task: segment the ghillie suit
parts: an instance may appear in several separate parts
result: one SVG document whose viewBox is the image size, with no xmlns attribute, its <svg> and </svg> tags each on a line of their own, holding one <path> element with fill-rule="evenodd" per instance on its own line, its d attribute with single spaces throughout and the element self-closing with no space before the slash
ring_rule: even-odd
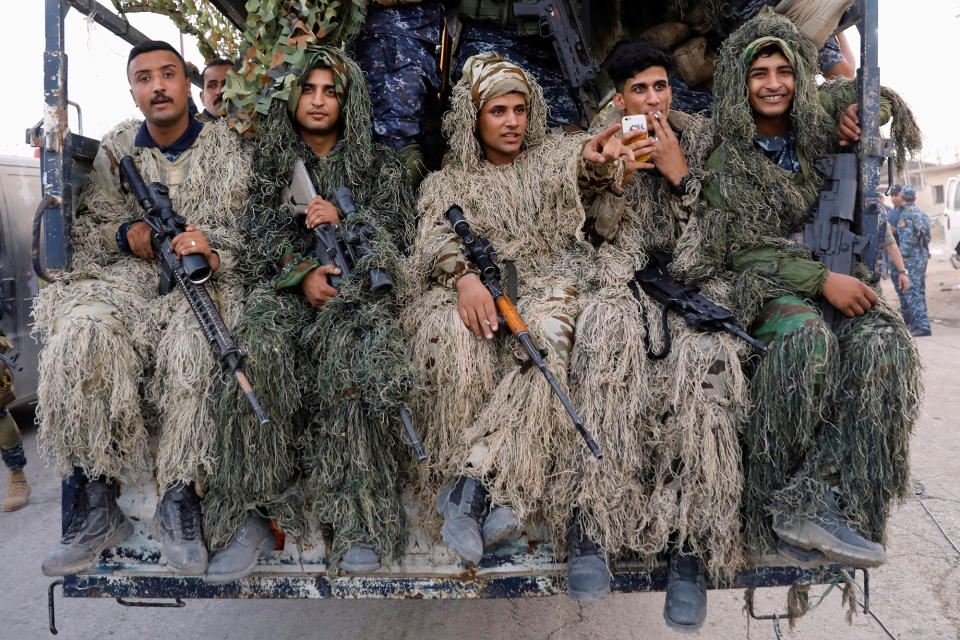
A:
<svg viewBox="0 0 960 640">
<path fill-rule="evenodd" d="M 91 478 L 104 476 L 125 481 L 136 477 L 146 463 L 150 415 L 156 413 L 159 424 L 159 447 L 154 464 L 161 493 L 178 482 L 189 483 L 216 470 L 217 457 L 213 447 L 218 427 L 208 400 L 218 385 L 215 356 L 180 290 L 158 296 L 158 265 L 119 251 L 115 237 L 119 226 L 143 215 L 133 196 L 121 194 L 117 167 L 121 157 L 132 155 L 145 182 L 161 181 L 169 186 L 174 209 L 203 232 L 222 263 L 206 286 L 230 327 L 238 314 L 242 288 L 234 263 L 241 244 L 236 216 L 246 195 L 250 171 L 250 149 L 222 122 L 205 124 L 194 144 L 171 163 L 157 147 L 137 147 L 134 142 L 140 123 L 130 119 L 103 137 L 89 185 L 83 192 L 73 230 L 74 268 L 41 290 L 33 309 L 37 330 L 46 345 L 41 354 L 38 405 L 41 447 L 56 459 L 59 473 L 69 475 L 77 464 Z"/>
<path fill-rule="evenodd" d="M 369 268 L 380 267 L 392 277 L 397 294 L 404 288 L 398 252 L 413 208 L 395 153 L 371 142 L 370 105 L 361 70 L 339 50 L 324 46 L 312 50 L 289 104 L 277 101 L 263 122 L 254 160 L 254 184 L 241 221 L 246 252 L 243 266 L 251 284 L 239 332 L 252 351 L 246 368 L 254 386 L 275 390 L 264 402 L 273 423 L 259 427 L 234 383 L 219 400 L 218 409 L 225 422 L 216 446 L 224 464 L 211 480 L 206 502 L 205 527 L 213 549 L 228 544 L 248 510 L 260 506 L 285 530 L 299 538 L 322 524 L 333 526 L 333 547 L 329 557 L 335 566 L 354 542 L 371 544 L 381 558 L 397 558 L 406 546 L 406 521 L 399 499 L 401 466 L 411 455 L 397 413 L 408 401 L 409 373 L 395 295 L 376 296 L 370 291 Z M 280 198 L 298 158 L 304 162 L 319 195 L 332 202 L 335 188 L 347 185 L 353 192 L 358 211 L 349 220 L 371 224 L 378 229 L 370 251 L 361 261 L 353 277 L 341 281 L 338 295 L 316 310 L 299 290 L 302 279 L 319 264 L 312 256 L 316 237 Z M 293 121 L 301 84 L 318 67 L 330 68 L 334 74 L 343 128 L 335 148 L 325 156 L 316 156 L 300 136 Z"/>
<path fill-rule="evenodd" d="M 476 97 L 483 94 L 487 77 L 470 70 L 454 88 L 451 109 L 444 117 L 443 130 L 450 149 L 444 169 L 428 176 L 422 185 L 419 206 L 422 217 L 407 269 L 412 291 L 402 314 L 414 367 L 424 373 L 428 393 L 418 405 L 417 415 L 429 461 L 419 481 L 430 498 L 459 474 L 471 477 L 486 486 L 493 504 L 511 508 L 521 521 L 553 498 L 546 492 L 550 476 L 570 471 L 559 466 L 570 460 L 573 448 L 585 448 L 564 410 L 537 368 L 522 365 L 527 356 L 505 328 L 491 340 L 477 341 L 458 315 L 455 283 L 470 267 L 444 214 L 451 205 L 460 205 L 475 235 L 488 238 L 498 253 L 506 287 L 537 344 L 548 351 L 544 360 L 565 390 L 566 371 L 579 305 L 575 257 L 582 250 L 583 198 L 595 196 L 617 177 L 619 163 L 595 165 L 580 158 L 585 136 L 545 135 L 546 107 L 539 84 L 526 72 L 519 83 L 528 103 L 524 148 L 512 162 L 499 167 L 486 160 L 475 130 L 479 108 Z M 567 513 L 563 522 L 553 522 L 561 540 L 571 522 Z M 494 66 L 498 57 L 485 58 Z M 474 77 L 480 89 L 470 86 Z"/>
<path fill-rule="evenodd" d="M 700 557 L 707 558 L 714 575 L 729 575 L 742 562 L 739 507 L 742 484 L 738 435 L 746 413 L 747 383 L 739 363 L 746 350 L 742 342 L 728 335 L 693 332 L 677 314 L 666 311 L 639 289 L 640 303 L 626 287 L 636 271 L 646 265 L 649 251 L 673 252 L 679 239 L 696 230 L 685 223 L 697 207 L 704 162 L 713 145 L 711 121 L 671 110 L 667 119 L 678 137 L 691 174 L 684 194 L 676 194 L 667 180 L 654 171 L 638 171 L 619 198 L 607 193 L 596 201 L 588 225 L 597 248 L 582 285 L 585 305 L 577 324 L 577 339 L 571 360 L 571 391 L 585 422 L 595 429 L 606 458 L 600 467 L 577 451 L 578 473 L 558 477 L 554 491 L 566 494 L 579 511 L 587 534 L 612 553 L 630 550 L 651 556 L 668 549 L 672 537 Z M 710 300 L 724 305 L 730 287 L 714 278 L 700 286 Z M 661 318 L 667 312 L 672 346 L 666 359 L 649 359 L 644 343 L 657 352 L 665 344 Z M 619 122 L 622 111 L 610 113 L 610 122 Z M 607 121 L 593 124 L 601 130 Z"/>
<path fill-rule="evenodd" d="M 763 15 L 745 24 L 724 44 L 717 73 L 716 123 L 721 144 L 707 162 L 707 181 L 703 192 L 709 207 L 699 221 L 709 242 L 687 248 L 692 272 L 726 274 L 733 288 L 733 309 L 754 336 L 772 346 L 756 368 L 751 382 L 752 414 L 744 434 L 744 521 L 748 545 L 755 552 L 769 551 L 776 542 L 770 524 L 794 517 L 811 517 L 831 486 L 838 492 L 842 515 L 866 537 L 882 542 L 891 500 L 907 496 L 909 437 L 917 416 L 921 392 L 918 353 L 898 314 L 881 301 L 865 315 L 843 320 L 835 333 L 824 322 L 817 308 L 829 270 L 791 237 L 808 222 L 823 179 L 812 167 L 813 159 L 835 150 L 837 121 L 843 109 L 855 101 L 852 81 L 831 82 L 816 88 L 815 48 L 784 17 Z M 755 51 L 774 43 L 795 68 L 795 91 L 790 116 L 798 171 L 780 168 L 760 149 L 746 90 L 746 74 Z M 907 106 L 891 90 L 882 90 L 881 122 L 893 115 L 893 131 L 900 161 L 919 146 L 919 133 Z M 866 269 L 860 264 L 856 274 L 866 280 Z"/>
</svg>

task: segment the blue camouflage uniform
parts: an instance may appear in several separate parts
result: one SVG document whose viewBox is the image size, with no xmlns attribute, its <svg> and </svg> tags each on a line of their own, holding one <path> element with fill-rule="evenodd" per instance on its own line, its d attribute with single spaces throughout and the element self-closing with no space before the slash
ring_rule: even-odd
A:
<svg viewBox="0 0 960 640">
<path fill-rule="evenodd" d="M 433 115 L 428 107 L 430 95 L 436 95 L 440 86 L 440 76 L 438 48 L 443 30 L 444 8 L 440 1 L 391 7 L 369 6 L 364 29 L 353 47 L 356 60 L 365 73 L 371 100 L 375 140 L 398 150 L 406 146 L 422 142 L 424 122 Z"/>
<path fill-rule="evenodd" d="M 901 310 L 908 327 L 914 335 L 930 333 L 931 328 L 927 310 L 925 294 L 925 275 L 929 258 L 930 226 L 928 216 L 912 202 L 908 202 L 899 209 L 898 243 L 908 272 L 910 287 L 906 293 L 900 294 Z"/>
<path fill-rule="evenodd" d="M 542 87 L 549 109 L 547 121 L 548 127 L 570 125 L 580 127 L 581 119 L 578 109 L 558 62 L 550 39 L 536 35 L 522 36 L 517 33 L 516 27 L 485 26 L 467 22 L 465 18 L 459 48 L 456 53 L 457 61 L 452 78 L 459 81 L 464 63 L 469 57 L 479 53 L 494 51 L 516 64 L 532 75 Z"/>
</svg>

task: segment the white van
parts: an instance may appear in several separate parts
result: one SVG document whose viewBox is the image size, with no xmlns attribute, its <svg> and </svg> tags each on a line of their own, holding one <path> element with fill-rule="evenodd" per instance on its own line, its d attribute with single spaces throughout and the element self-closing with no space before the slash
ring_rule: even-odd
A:
<svg viewBox="0 0 960 640">
<path fill-rule="evenodd" d="M 943 226 L 945 233 L 946 254 L 951 255 L 955 253 L 957 244 L 960 240 L 960 176 L 956 176 L 948 179 L 945 190 L 945 199 L 943 215 Z"/>
</svg>

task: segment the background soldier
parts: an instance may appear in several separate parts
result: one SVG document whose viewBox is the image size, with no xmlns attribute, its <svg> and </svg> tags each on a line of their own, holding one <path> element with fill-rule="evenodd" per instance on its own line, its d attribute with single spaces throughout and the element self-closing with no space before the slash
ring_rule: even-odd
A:
<svg viewBox="0 0 960 640">
<path fill-rule="evenodd" d="M 915 205 L 916 189 L 909 184 L 901 188 L 900 195 L 903 205 L 898 208 L 897 234 L 905 268 L 898 273 L 909 275 L 910 286 L 905 290 L 898 289 L 904 318 L 912 335 L 920 337 L 931 335 L 931 326 L 927 311 L 925 292 L 925 277 L 929 256 L 930 228 L 928 216 Z"/>
<path fill-rule="evenodd" d="M 202 122 L 210 121 L 222 116 L 221 112 L 223 91 L 226 84 L 227 73 L 233 66 L 234 62 L 221 58 L 215 58 L 207 63 L 201 75 L 203 84 L 200 94 L 200 98 L 205 109 L 194 117 Z"/>
<path fill-rule="evenodd" d="M 24 507 L 30 494 L 30 488 L 23 470 L 27 462 L 22 444 L 21 432 L 7 407 L 14 400 L 13 387 L 14 376 L 12 368 L 5 362 L 0 362 L 0 454 L 9 471 L 8 476 L 7 490 L 0 509 L 7 512 L 17 510 Z M 10 355 L 13 351 L 13 343 L 0 332 L 0 354 Z"/>
<path fill-rule="evenodd" d="M 168 184 L 173 207 L 191 223 L 170 242 L 177 255 L 201 254 L 215 271 L 207 288 L 230 316 L 243 292 L 233 262 L 240 245 L 235 215 L 246 195 L 251 160 L 239 137 L 222 120 L 204 125 L 190 118 L 187 105 L 190 87 L 183 59 L 169 44 L 150 40 L 131 49 L 127 70 L 132 97 L 146 120 L 125 122 L 104 136 L 73 229 L 74 269 L 40 291 L 33 313 L 46 345 L 41 353 L 37 411 L 42 448 L 55 458 L 59 472 L 67 476 L 79 465 L 89 480 L 78 493 L 73 518 L 59 545 L 43 559 L 44 575 L 66 575 L 90 569 L 105 548 L 124 542 L 134 527 L 116 505 L 117 481 L 133 481 L 148 464 L 148 427 L 153 418 L 159 423 L 159 442 L 154 464 L 161 497 L 152 527 L 168 566 L 182 574 L 203 574 L 208 563 L 200 526 L 200 504 L 193 484 L 216 467 L 212 446 L 217 428 L 208 406 L 217 364 L 187 300 L 178 290 L 159 296 L 159 276 L 151 241 L 151 231 L 134 196 L 121 191 L 119 160 L 131 155 L 145 181 Z"/>
</svg>

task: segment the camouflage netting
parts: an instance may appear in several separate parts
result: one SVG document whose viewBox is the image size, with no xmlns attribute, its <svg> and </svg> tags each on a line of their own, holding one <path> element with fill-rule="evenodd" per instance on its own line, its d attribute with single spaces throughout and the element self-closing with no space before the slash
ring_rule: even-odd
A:
<svg viewBox="0 0 960 640">
<path fill-rule="evenodd" d="M 210 0 L 112 0 L 114 6 L 122 16 L 127 13 L 149 12 L 168 16 L 181 32 L 196 37 L 199 51 L 206 61 L 215 57 L 236 58 L 240 51 L 240 34 L 234 26 Z M 252 3 L 247 2 L 248 9 Z"/>
<path fill-rule="evenodd" d="M 212 447 L 216 425 L 208 406 L 217 364 L 182 293 L 177 289 L 160 298 L 157 293 L 158 265 L 107 248 L 106 241 L 122 223 L 143 215 L 132 196 L 121 196 L 115 173 L 118 158 L 131 153 L 139 122 L 130 120 L 105 135 L 91 185 L 83 192 L 73 232 L 75 268 L 42 290 L 35 304 L 36 331 L 46 344 L 41 356 L 38 417 L 41 424 L 41 446 L 56 460 L 60 473 L 69 474 L 78 463 L 89 477 L 104 476 L 125 480 L 136 478 L 147 461 L 147 429 L 157 427 L 148 416 L 158 412 L 160 438 L 155 467 L 161 492 L 176 482 L 190 482 L 217 465 Z M 243 289 L 231 264 L 240 244 L 236 215 L 246 194 L 251 158 L 238 137 L 222 123 L 206 125 L 191 152 L 189 175 L 172 189 L 173 206 L 206 234 L 212 247 L 221 253 L 221 268 L 208 289 L 223 311 L 228 325 L 235 319 Z M 168 181 L 167 162 L 157 149 L 140 149 L 134 155 L 145 182 Z"/>
<path fill-rule="evenodd" d="M 211 479 L 206 502 L 205 526 L 213 549 L 227 544 L 249 508 L 260 506 L 285 530 L 299 538 L 322 523 L 334 527 L 332 558 L 334 566 L 353 542 L 371 543 L 382 558 L 396 558 L 406 546 L 406 522 L 399 500 L 401 469 L 412 456 L 397 414 L 408 401 L 410 377 L 396 299 L 405 289 L 398 248 L 411 225 L 412 204 L 401 178 L 401 167 L 394 153 L 371 142 L 369 100 L 360 69 L 339 50 L 319 48 L 344 60 L 350 82 L 340 111 L 345 127 L 336 148 L 318 158 L 296 132 L 285 101 L 274 101 L 262 128 L 255 156 L 254 185 L 241 222 L 247 249 L 242 269 L 253 284 L 239 332 L 253 351 L 246 367 L 255 387 L 272 390 L 260 397 L 274 421 L 268 428 L 259 427 L 234 383 L 217 401 L 224 425 L 217 449 L 222 458 L 221 473 Z M 298 289 L 275 293 L 273 288 L 313 254 L 314 237 L 279 199 L 297 159 L 303 160 L 320 195 L 332 202 L 334 188 L 347 185 L 353 192 L 358 212 L 349 220 L 373 224 L 378 230 L 370 252 L 357 267 L 357 276 L 341 282 L 340 294 L 315 311 Z M 394 280 L 395 296 L 375 297 L 369 290 L 369 268 L 382 267 Z M 314 55 L 293 81 L 302 81 L 316 65 Z M 292 250 L 293 260 L 283 265 L 284 250 Z"/>
<path fill-rule="evenodd" d="M 366 14 L 366 0 L 249 0 L 246 6 L 248 13 L 242 44 L 241 68 L 237 72 L 229 71 L 224 93 L 224 106 L 232 126 L 241 133 L 255 133 L 256 119 L 266 117 L 275 101 L 286 102 L 293 83 L 305 67 L 310 54 L 309 47 L 317 42 L 328 43 L 334 46 L 346 46 L 360 33 Z"/>
<path fill-rule="evenodd" d="M 584 447 L 569 418 L 537 368 L 520 366 L 525 356 L 505 328 L 493 341 L 477 341 L 458 317 L 456 290 L 436 284 L 431 277 L 437 262 L 460 249 L 460 242 L 443 215 L 454 204 L 461 206 L 474 234 L 488 238 L 498 253 L 501 266 L 511 262 L 516 271 L 517 306 L 536 343 L 547 350 L 546 363 L 565 390 L 568 341 L 572 340 L 573 321 L 579 311 L 575 257 L 583 244 L 581 229 L 586 215 L 580 198 L 602 189 L 607 182 L 584 184 L 579 154 L 586 137 L 545 135 L 546 107 L 540 86 L 526 73 L 530 93 L 524 151 L 511 163 L 498 167 L 485 160 L 480 142 L 474 133 L 477 114 L 469 85 L 463 80 L 454 87 L 450 111 L 444 116 L 443 129 L 450 149 L 444 169 L 428 176 L 422 185 L 419 209 L 423 216 L 407 269 L 412 289 L 402 313 L 414 367 L 425 372 L 429 393 L 416 408 L 429 461 L 419 481 L 430 498 L 457 475 L 469 475 L 484 483 L 494 504 L 511 507 L 523 521 L 553 499 L 548 490 L 549 480 L 558 473 L 568 473 L 573 448 Z M 551 522 L 560 541 L 571 520 L 569 512 Z"/>
<path fill-rule="evenodd" d="M 835 334 L 816 317 L 772 346 L 770 353 L 757 365 L 752 382 L 752 414 L 744 433 L 745 469 L 744 519 L 748 546 L 755 552 L 770 551 L 775 544 L 770 520 L 812 514 L 830 484 L 837 486 L 844 515 L 866 536 L 881 541 L 891 500 L 907 495 L 908 441 L 918 410 L 921 391 L 919 355 L 899 316 L 882 302 L 865 316 L 843 321 Z M 700 246 L 707 272 L 721 273 L 730 266 L 730 255 L 744 249 L 769 246 L 777 250 L 773 262 L 795 257 L 811 260 L 810 252 L 787 238 L 802 228 L 823 179 L 809 167 L 814 158 L 834 150 L 836 119 L 842 109 L 853 101 L 850 83 L 830 83 L 819 93 L 813 83 L 815 51 L 785 18 L 764 15 L 747 23 L 726 41 L 719 60 L 715 122 L 722 145 L 708 163 L 712 207 L 703 217 L 714 242 Z M 746 94 L 744 51 L 748 44 L 767 34 L 780 37 L 796 52 L 796 90 L 791 115 L 803 172 L 792 176 L 777 167 L 754 144 L 755 128 Z M 744 322 L 752 323 L 763 303 L 794 291 L 778 275 L 778 265 L 771 262 L 748 268 L 738 275 L 728 272 L 735 289 L 734 309 Z M 885 90 L 882 108 L 891 114 L 905 152 L 919 145 L 920 135 L 909 111 L 895 94 Z M 794 299 L 803 310 L 817 309 L 817 302 Z M 857 276 L 867 276 L 861 264 Z"/>
<path fill-rule="evenodd" d="M 576 506 L 587 534 L 611 552 L 635 551 L 649 557 L 668 549 L 670 543 L 685 544 L 706 560 L 713 576 L 727 576 L 742 563 L 739 511 L 742 478 L 738 434 L 745 417 L 748 383 L 739 363 L 747 349 L 730 335 L 693 333 L 678 315 L 669 313 L 669 330 L 674 342 L 669 356 L 661 361 L 648 358 L 643 340 L 648 337 L 654 350 L 663 346 L 662 307 L 640 291 L 645 318 L 626 285 L 646 262 L 648 250 L 671 251 L 682 234 L 695 234 L 697 229 L 684 223 L 696 207 L 704 160 L 714 144 L 709 120 L 671 112 L 669 122 L 677 133 L 693 177 L 683 197 L 675 196 L 665 178 L 640 170 L 625 190 L 626 203 L 614 241 L 603 244 L 595 253 L 581 287 L 585 291 L 584 310 L 577 322 L 577 339 L 571 361 L 571 386 L 574 402 L 605 453 L 604 465 L 597 465 L 577 452 L 580 473 L 559 477 L 554 488 Z M 724 304 L 730 289 L 720 280 L 703 283 L 705 296 Z M 622 112 L 615 111 L 607 115 L 609 122 L 618 122 Z M 608 123 L 600 120 L 593 127 L 601 129 Z"/>
</svg>

